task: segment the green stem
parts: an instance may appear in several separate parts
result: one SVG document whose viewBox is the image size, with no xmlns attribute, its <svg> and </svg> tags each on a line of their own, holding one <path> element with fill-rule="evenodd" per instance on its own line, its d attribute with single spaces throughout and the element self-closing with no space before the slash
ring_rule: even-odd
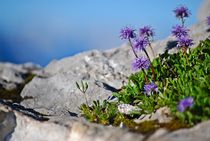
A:
<svg viewBox="0 0 210 141">
<path fill-rule="evenodd" d="M 154 59 L 156 55 L 152 47 L 151 43 L 149 43 L 149 46 L 152 52 Z"/>
<path fill-rule="evenodd" d="M 144 48 L 143 50 L 150 62 L 151 64 L 151 60 L 146 50 Z"/>
<path fill-rule="evenodd" d="M 88 102 L 86 93 L 83 93 L 85 96 L 86 105 L 88 106 Z"/>
<path fill-rule="evenodd" d="M 185 58 L 186 58 L 187 64 L 188 65 L 190 66 L 189 61 L 188 55 L 187 52 L 187 48 L 186 51 L 184 54 Z"/>
<path fill-rule="evenodd" d="M 154 66 L 152 64 L 151 60 L 146 50 L 145 49 L 143 50 L 150 62 L 152 70 L 152 77 L 155 82 L 156 77 L 155 79 L 155 75 Z"/>
<path fill-rule="evenodd" d="M 144 73 L 144 77 L 147 84 L 149 83 L 149 81 L 146 75 L 146 73 L 144 69 L 142 69 L 143 73 Z"/>
<path fill-rule="evenodd" d="M 131 39 L 129 38 L 129 43 L 136 58 L 138 58 L 138 55 L 136 53 L 132 44 Z M 146 76 L 146 73 L 145 70 L 143 68 L 142 70 L 144 74 L 145 80 L 146 82 L 149 83 L 147 76 Z M 149 59 L 149 60 L 151 60 Z M 150 61 L 151 62 L 151 61 Z"/>
<path fill-rule="evenodd" d="M 136 58 L 138 58 L 138 56 L 135 51 L 130 38 L 129 39 L 129 43 Z"/>
<path fill-rule="evenodd" d="M 151 42 L 149 38 L 149 35 L 146 36 L 148 37 L 146 37 L 149 42 L 149 46 L 152 52 L 154 59 L 155 57 L 156 56 L 151 44 Z"/>
<path fill-rule="evenodd" d="M 184 27 L 184 22 L 185 22 L 183 17 L 182 19 L 181 17 L 182 27 Z"/>
</svg>

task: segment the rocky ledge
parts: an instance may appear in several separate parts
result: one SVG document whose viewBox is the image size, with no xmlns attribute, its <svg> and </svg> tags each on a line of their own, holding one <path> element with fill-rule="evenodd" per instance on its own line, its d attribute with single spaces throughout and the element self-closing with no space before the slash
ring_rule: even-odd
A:
<svg viewBox="0 0 210 141">
<path fill-rule="evenodd" d="M 7 104 L 7 107 L 1 100 L 0 105 L 0 141 L 7 141 L 151 141 L 155 140 L 160 141 L 173 141 L 177 140 L 184 141 L 199 141 L 197 140 L 208 141 L 210 138 L 210 121 L 204 122 L 190 129 L 183 129 L 170 133 L 164 129 L 160 129 L 150 136 L 145 136 L 140 134 L 132 133 L 125 129 L 108 126 L 104 126 L 88 123 L 84 121 L 76 119 L 68 121 L 64 124 L 57 123 L 46 121 L 41 121 L 34 118 L 32 113 L 26 109 L 24 114 L 22 108 L 20 113 L 20 109 L 18 106 Z"/>
</svg>

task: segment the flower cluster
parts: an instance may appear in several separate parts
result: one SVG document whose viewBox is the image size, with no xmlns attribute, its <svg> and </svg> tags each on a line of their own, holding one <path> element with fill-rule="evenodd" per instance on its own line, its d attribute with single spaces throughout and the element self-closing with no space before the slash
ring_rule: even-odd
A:
<svg viewBox="0 0 210 141">
<path fill-rule="evenodd" d="M 136 58 L 133 63 L 132 66 L 133 70 L 144 69 L 148 69 L 151 63 L 149 56 L 146 50 L 146 48 L 149 44 L 151 48 L 151 46 L 149 38 L 154 36 L 154 32 L 152 28 L 149 26 L 144 26 L 144 27 L 139 29 L 139 37 L 138 34 L 135 33 L 136 30 L 128 27 L 121 29 L 120 36 L 121 39 L 128 39 L 128 40 L 130 44 L 134 54 Z M 139 57 L 137 54 L 137 51 L 142 51 L 146 54 L 147 58 L 143 57 Z"/>
<path fill-rule="evenodd" d="M 188 31 L 190 30 L 184 27 L 185 26 L 175 25 L 177 26 L 173 26 L 172 29 L 172 35 L 178 38 L 184 36 L 184 37 L 188 36 Z"/>
<path fill-rule="evenodd" d="M 189 33 L 189 29 L 187 29 L 184 25 L 184 18 L 189 17 L 190 13 L 187 7 L 181 6 L 182 7 L 177 7 L 174 11 L 175 14 L 177 18 L 181 19 L 182 23 L 182 25 L 177 25 L 172 27 L 172 35 L 176 37 L 177 39 L 177 47 L 188 49 L 187 48 L 193 45 L 193 41 L 189 36 L 188 31 Z"/>
<path fill-rule="evenodd" d="M 136 57 L 132 63 L 132 70 L 137 71 L 137 70 L 141 70 L 143 71 L 146 83 L 149 83 L 145 70 L 148 70 L 151 65 L 152 69 L 152 73 L 153 79 L 155 78 L 154 69 L 154 67 L 152 66 L 150 58 L 146 50 L 146 48 L 148 45 L 151 49 L 153 53 L 153 54 L 155 58 L 154 52 L 151 46 L 151 43 L 150 38 L 153 38 L 154 34 L 154 30 L 149 26 L 145 26 L 139 29 L 139 36 L 137 37 L 134 29 L 127 27 L 121 30 L 120 35 L 121 39 L 128 39 L 129 42 L 135 56 Z M 144 89 L 145 93 L 149 96 L 150 95 L 154 92 L 157 92 L 158 88 L 156 84 L 155 83 L 145 84 Z M 136 52 L 138 51 L 142 51 L 145 53 L 146 57 L 139 57 Z"/>
<path fill-rule="evenodd" d="M 144 27 L 139 29 L 139 32 L 140 36 L 147 37 L 153 37 L 154 35 L 154 30 L 149 26 L 144 26 Z"/>
<path fill-rule="evenodd" d="M 131 28 L 127 27 L 126 27 L 122 29 L 120 33 L 120 38 L 122 39 L 126 39 L 135 38 L 136 36 L 135 31 L 134 33 L 135 30 Z"/>
<path fill-rule="evenodd" d="M 137 59 L 136 57 L 132 64 L 132 68 L 135 72 L 136 71 L 140 69 L 146 69 L 147 70 L 149 68 L 150 64 L 150 62 L 147 58 L 143 57 L 138 57 Z"/>
<path fill-rule="evenodd" d="M 178 42 L 177 47 L 188 47 L 193 45 L 193 40 L 189 38 L 186 36 L 182 36 L 178 38 Z"/>
<path fill-rule="evenodd" d="M 152 82 L 149 84 L 144 85 L 144 92 L 149 96 L 154 92 L 158 92 L 158 86 L 153 82 Z"/>
<path fill-rule="evenodd" d="M 134 42 L 134 48 L 136 51 L 145 50 L 146 47 L 149 43 L 148 39 L 144 37 L 141 37 L 137 38 Z"/>
<path fill-rule="evenodd" d="M 193 97 L 187 97 L 189 98 L 182 99 L 179 103 L 177 108 L 180 112 L 184 112 L 187 108 L 192 108 L 193 104 L 194 106 L 194 101 Z"/>
<path fill-rule="evenodd" d="M 174 11 L 176 17 L 180 19 L 182 19 L 190 16 L 191 14 L 188 8 L 183 6 L 179 6 L 181 7 L 177 7 Z"/>
<path fill-rule="evenodd" d="M 131 43 L 131 45 L 135 45 L 134 46 L 135 51 L 139 51 L 144 50 L 149 43 L 150 41 L 149 42 L 149 37 L 153 37 L 154 36 L 154 32 L 152 28 L 149 26 L 144 26 L 144 27 L 139 29 L 139 36 L 138 38 L 136 32 L 135 34 L 135 29 L 129 28 L 130 27 L 126 27 L 122 29 L 121 28 L 120 37 L 122 39 L 133 39 Z"/>
</svg>

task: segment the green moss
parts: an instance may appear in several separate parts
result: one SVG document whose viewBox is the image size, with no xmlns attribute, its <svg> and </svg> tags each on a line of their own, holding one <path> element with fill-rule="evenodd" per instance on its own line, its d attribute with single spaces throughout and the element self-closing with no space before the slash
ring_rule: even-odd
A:
<svg viewBox="0 0 210 141">
<path fill-rule="evenodd" d="M 126 117 L 122 115 L 117 117 L 116 117 L 114 125 L 117 126 L 119 126 L 121 122 L 122 122 L 124 126 L 128 128 L 130 131 L 135 132 L 141 133 L 144 134 L 151 134 L 157 130 L 157 129 L 164 128 L 170 131 L 174 131 L 183 128 L 187 128 L 191 127 L 187 124 L 183 123 L 177 119 L 175 119 L 167 123 L 160 123 L 156 120 L 146 121 L 139 123 L 134 122 L 133 120 Z"/>
<path fill-rule="evenodd" d="M 27 99 L 31 97 L 27 97 L 23 98 L 20 96 L 20 94 L 25 85 L 31 81 L 34 77 L 35 75 L 30 73 L 28 74 L 27 74 L 24 76 L 25 80 L 25 82 L 21 84 L 19 84 L 18 83 L 17 88 L 11 90 L 7 90 L 3 88 L 0 89 L 0 99 L 9 100 L 11 100 L 13 102 L 20 103 L 23 99 Z"/>
<path fill-rule="evenodd" d="M 106 110 L 102 105 L 104 104 L 97 103 L 97 107 L 95 102 L 94 106 L 90 107 L 84 104 L 79 108 L 83 111 L 83 116 L 91 122 L 97 123 L 105 125 L 112 125 L 118 127 L 123 123 L 123 127 L 124 126 L 130 130 L 130 131 L 139 133 L 147 135 L 151 134 L 157 130 L 157 129 L 164 128 L 170 131 L 178 130 L 179 129 L 183 128 L 187 128 L 191 127 L 189 125 L 184 123 L 177 119 L 172 120 L 171 122 L 165 123 L 160 123 L 156 120 L 146 121 L 139 123 L 134 122 L 134 119 L 137 117 L 134 115 L 125 115 L 120 113 L 116 111 L 117 109 L 112 107 L 108 107 Z M 111 104 L 109 103 L 105 103 L 110 106 Z"/>
</svg>

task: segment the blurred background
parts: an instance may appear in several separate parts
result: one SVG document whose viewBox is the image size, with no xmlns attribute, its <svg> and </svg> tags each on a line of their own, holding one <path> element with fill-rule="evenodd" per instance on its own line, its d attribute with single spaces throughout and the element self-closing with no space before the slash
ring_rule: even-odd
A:
<svg viewBox="0 0 210 141">
<path fill-rule="evenodd" d="M 170 34 L 172 26 L 179 23 L 172 11 L 178 6 L 183 5 L 188 7 L 192 14 L 186 22 L 187 27 L 197 22 L 197 13 L 204 0 L 175 0 L 171 1 L 167 0 L 92 0 L 30 0 L 0 0 L 0 61 L 18 63 L 32 62 L 44 66 L 54 59 L 60 59 L 67 56 L 71 56 L 77 53 L 93 49 L 103 50 L 120 46 L 124 42 L 119 39 L 119 34 L 121 27 L 130 26 L 138 29 L 144 25 L 151 25 L 155 30 L 155 40 L 163 39 Z"/>
</svg>

